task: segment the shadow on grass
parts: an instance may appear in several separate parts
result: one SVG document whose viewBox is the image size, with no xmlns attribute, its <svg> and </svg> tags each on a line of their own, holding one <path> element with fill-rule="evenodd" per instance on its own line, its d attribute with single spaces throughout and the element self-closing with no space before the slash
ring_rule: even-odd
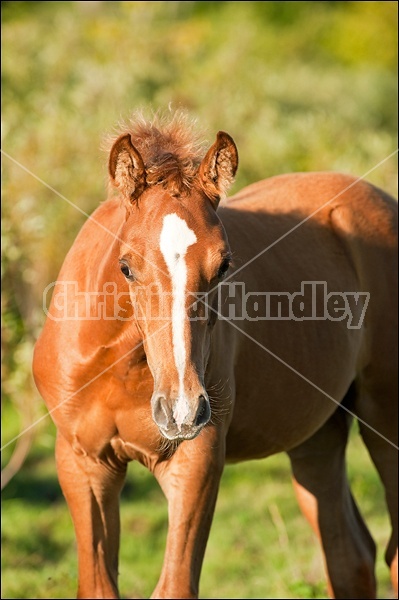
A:
<svg viewBox="0 0 399 600">
<path fill-rule="evenodd" d="M 20 535 L 14 536 L 3 535 L 3 546 L 7 545 L 8 561 L 8 568 L 14 568 L 21 567 L 23 563 L 23 568 L 34 568 L 47 563 L 58 564 L 70 547 L 72 541 L 59 541 L 55 539 L 50 530 L 41 526 L 32 534 L 26 536 L 26 532 L 21 532 Z"/>
<path fill-rule="evenodd" d="M 15 499 L 26 500 L 34 504 L 43 504 L 47 506 L 52 503 L 64 498 L 56 475 L 45 474 L 40 474 L 39 469 L 32 471 L 26 466 L 14 477 L 2 492 L 2 501 Z"/>
<path fill-rule="evenodd" d="M 28 461 L 15 477 L 12 479 L 2 492 L 2 501 L 15 499 L 24 500 L 36 505 L 42 504 L 46 506 L 50 503 L 54 503 L 60 501 L 64 502 L 62 491 L 58 481 L 55 465 L 51 466 L 48 459 L 43 461 L 35 460 L 31 462 Z M 121 496 L 121 502 L 128 501 L 130 503 L 145 499 L 149 499 L 158 494 L 162 495 L 159 485 L 153 476 L 149 473 L 145 473 L 140 476 L 131 473 L 132 469 L 129 469 L 129 473 Z"/>
</svg>

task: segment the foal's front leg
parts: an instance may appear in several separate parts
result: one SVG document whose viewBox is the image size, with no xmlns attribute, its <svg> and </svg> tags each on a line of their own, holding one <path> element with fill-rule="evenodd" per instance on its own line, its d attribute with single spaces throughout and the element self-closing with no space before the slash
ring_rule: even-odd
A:
<svg viewBox="0 0 399 600">
<path fill-rule="evenodd" d="M 120 462 L 114 455 L 111 447 L 104 452 L 104 456 L 94 459 L 76 452 L 62 436 L 58 433 L 56 451 L 58 477 L 74 523 L 78 551 L 79 571 L 78 598 L 119 598 L 117 580 L 120 524 L 119 519 L 119 495 L 125 479 L 126 464 Z"/>
<path fill-rule="evenodd" d="M 225 439 L 219 439 L 214 427 L 206 427 L 195 441 L 183 441 L 171 459 L 158 465 L 155 474 L 168 500 L 169 524 L 164 561 L 160 578 L 151 598 L 186 599 L 198 597 L 200 573 L 214 512 L 225 456 Z"/>
</svg>

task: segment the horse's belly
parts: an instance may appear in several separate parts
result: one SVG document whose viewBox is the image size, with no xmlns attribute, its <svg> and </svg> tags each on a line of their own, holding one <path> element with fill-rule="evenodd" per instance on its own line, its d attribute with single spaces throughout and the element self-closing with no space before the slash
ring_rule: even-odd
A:
<svg viewBox="0 0 399 600">
<path fill-rule="evenodd" d="M 227 463 L 266 457 L 279 452 L 286 451 L 298 445 L 319 429 L 338 407 L 336 403 L 317 392 L 308 391 L 307 394 L 288 397 L 277 395 L 265 395 L 263 405 L 259 404 L 259 399 L 249 398 L 244 400 L 246 408 L 253 404 L 253 413 L 243 410 L 244 399 L 236 398 L 236 408 L 231 425 L 228 432 L 226 444 L 226 455 Z"/>
<path fill-rule="evenodd" d="M 330 328 L 324 327 L 324 337 L 317 338 L 316 329 L 308 330 L 309 335 L 295 335 L 297 324 L 291 324 L 290 336 L 276 336 L 263 334 L 260 327 L 251 337 L 265 340 L 261 347 L 256 345 L 250 339 L 241 348 L 235 370 L 236 392 L 233 415 L 227 438 L 227 460 L 234 461 L 263 457 L 295 447 L 319 429 L 340 405 L 358 370 L 362 339 L 360 332 L 348 331 L 334 323 Z M 284 330 L 279 323 L 280 333 Z M 307 332 L 302 326 L 302 333 Z"/>
</svg>

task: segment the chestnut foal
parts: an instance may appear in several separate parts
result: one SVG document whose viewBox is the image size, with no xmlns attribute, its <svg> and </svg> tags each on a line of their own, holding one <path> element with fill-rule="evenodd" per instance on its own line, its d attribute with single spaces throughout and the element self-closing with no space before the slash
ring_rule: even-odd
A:
<svg viewBox="0 0 399 600">
<path fill-rule="evenodd" d="M 74 522 L 79 560 L 78 598 L 118 598 L 119 498 L 129 461 L 137 460 L 151 470 L 165 493 L 169 509 L 169 524 L 163 568 L 152 598 L 197 598 L 203 558 L 225 463 L 265 457 L 284 450 L 290 456 L 295 490 L 301 507 L 319 537 L 324 556 L 330 594 L 337 598 L 376 598 L 375 545 L 352 496 L 346 475 L 345 453 L 352 416 L 358 417 L 361 434 L 384 485 L 393 532 L 385 554 L 395 585 L 397 569 L 397 451 L 396 233 L 397 203 L 385 193 L 364 181 L 336 173 L 303 173 L 279 176 L 253 184 L 226 201 L 225 196 L 239 165 L 236 147 L 228 133 L 219 132 L 213 145 L 204 153 L 185 116 L 177 112 L 171 119 L 133 120 L 113 142 L 109 156 L 109 178 L 119 194 L 102 203 L 86 222 L 66 258 L 54 290 L 48 317 L 34 351 L 34 377 L 58 430 L 56 456 L 59 479 Z"/>
</svg>

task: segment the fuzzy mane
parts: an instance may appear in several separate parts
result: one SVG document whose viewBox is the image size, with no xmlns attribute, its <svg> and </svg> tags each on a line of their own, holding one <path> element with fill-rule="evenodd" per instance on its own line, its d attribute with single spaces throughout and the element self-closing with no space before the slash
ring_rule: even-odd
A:
<svg viewBox="0 0 399 600">
<path fill-rule="evenodd" d="M 132 143 L 142 156 L 146 170 L 147 186 L 160 184 L 167 188 L 172 195 L 179 195 L 189 192 L 199 165 L 205 153 L 204 144 L 196 127 L 196 122 L 188 116 L 185 111 L 179 110 L 174 112 L 161 113 L 157 112 L 148 120 L 144 117 L 142 112 L 135 112 L 130 119 L 119 124 L 114 135 L 107 138 L 103 148 L 109 151 L 116 139 L 121 135 L 130 133 Z"/>
</svg>

